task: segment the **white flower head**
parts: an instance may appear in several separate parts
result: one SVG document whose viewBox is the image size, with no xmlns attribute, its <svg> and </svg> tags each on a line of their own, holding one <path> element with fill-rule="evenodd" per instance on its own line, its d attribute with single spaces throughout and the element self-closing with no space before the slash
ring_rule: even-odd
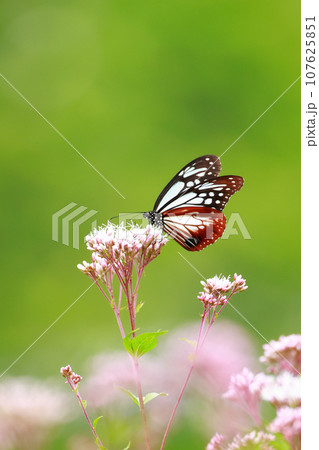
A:
<svg viewBox="0 0 319 450">
<path fill-rule="evenodd" d="M 261 396 L 262 399 L 271 403 L 277 407 L 286 406 L 300 406 L 301 402 L 301 378 L 293 375 L 289 372 L 284 372 L 276 377 L 272 376 L 268 376 L 264 385 L 262 389 Z"/>
</svg>

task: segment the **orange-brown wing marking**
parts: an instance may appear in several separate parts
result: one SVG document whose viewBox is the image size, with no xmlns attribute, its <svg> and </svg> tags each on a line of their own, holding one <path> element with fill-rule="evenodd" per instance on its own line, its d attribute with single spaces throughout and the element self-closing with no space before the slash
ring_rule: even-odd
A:
<svg viewBox="0 0 319 450">
<path fill-rule="evenodd" d="M 224 214 L 216 209 L 207 207 L 186 207 L 165 211 L 163 214 L 163 230 L 185 249 L 191 251 L 199 251 L 211 244 L 213 244 L 224 232 L 226 221 Z"/>
</svg>

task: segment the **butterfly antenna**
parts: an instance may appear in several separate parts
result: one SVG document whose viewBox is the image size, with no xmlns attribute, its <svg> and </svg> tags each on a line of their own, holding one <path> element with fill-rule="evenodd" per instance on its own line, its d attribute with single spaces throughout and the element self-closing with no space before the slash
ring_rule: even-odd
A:
<svg viewBox="0 0 319 450">
<path fill-rule="evenodd" d="M 145 213 L 145 211 L 141 212 L 137 212 L 133 213 L 133 214 L 129 219 L 129 220 L 133 220 L 134 219 L 140 215 Z M 114 216 L 109 219 L 110 220 L 117 218 L 118 218 L 121 216 L 119 215 L 115 216 Z M 130 214 L 132 214 L 131 212 Z"/>
</svg>

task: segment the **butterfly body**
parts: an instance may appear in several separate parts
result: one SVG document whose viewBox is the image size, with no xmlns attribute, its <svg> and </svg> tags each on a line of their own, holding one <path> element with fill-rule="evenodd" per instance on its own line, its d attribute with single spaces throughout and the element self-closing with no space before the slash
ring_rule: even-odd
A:
<svg viewBox="0 0 319 450">
<path fill-rule="evenodd" d="M 151 212 L 143 213 L 143 217 L 149 220 L 149 223 L 153 226 L 160 228 L 163 228 L 163 215 L 154 211 L 149 211 Z"/>
<path fill-rule="evenodd" d="M 219 158 L 214 155 L 205 155 L 192 161 L 181 169 L 162 191 L 155 203 L 153 210 L 142 215 L 149 220 L 151 225 L 161 228 L 185 249 L 191 251 L 198 251 L 213 243 L 223 234 L 226 224 L 226 218 L 222 212 L 230 197 L 241 188 L 244 182 L 243 178 L 238 176 L 225 176 L 217 177 L 222 167 Z"/>
</svg>

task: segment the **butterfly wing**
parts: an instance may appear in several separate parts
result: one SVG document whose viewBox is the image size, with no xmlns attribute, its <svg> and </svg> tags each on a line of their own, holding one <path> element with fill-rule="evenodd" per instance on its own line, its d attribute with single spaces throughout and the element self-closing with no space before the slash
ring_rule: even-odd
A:
<svg viewBox="0 0 319 450">
<path fill-rule="evenodd" d="M 191 199 L 194 195 L 190 195 L 193 188 L 215 177 L 217 177 L 221 169 L 221 164 L 219 158 L 214 155 L 205 155 L 195 159 L 183 167 L 172 179 L 162 191 L 157 199 L 153 211 L 160 212 L 171 208 L 171 204 L 178 200 L 186 201 Z"/>
<path fill-rule="evenodd" d="M 199 251 L 209 245 L 214 243 L 223 233 L 226 225 L 226 219 L 223 213 L 217 209 L 206 207 L 200 207 L 186 207 L 165 211 L 163 214 L 163 230 L 169 235 L 185 249 L 191 251 Z"/>
<path fill-rule="evenodd" d="M 244 182 L 243 177 L 230 175 L 218 177 L 221 169 L 220 159 L 214 155 L 205 155 L 192 161 L 180 170 L 163 190 L 157 199 L 152 213 L 160 217 L 163 222 L 163 230 L 187 250 L 198 251 L 213 243 L 223 234 L 226 223 L 226 219 L 222 212 L 230 197 L 242 187 Z"/>
<path fill-rule="evenodd" d="M 244 183 L 244 179 L 239 176 L 228 175 L 230 176 L 223 176 L 215 178 L 212 178 L 200 184 L 193 189 L 193 192 L 197 195 L 186 203 L 189 205 L 194 204 L 200 204 L 204 206 L 212 207 L 222 212 L 224 208 L 232 195 L 241 189 Z"/>
</svg>

